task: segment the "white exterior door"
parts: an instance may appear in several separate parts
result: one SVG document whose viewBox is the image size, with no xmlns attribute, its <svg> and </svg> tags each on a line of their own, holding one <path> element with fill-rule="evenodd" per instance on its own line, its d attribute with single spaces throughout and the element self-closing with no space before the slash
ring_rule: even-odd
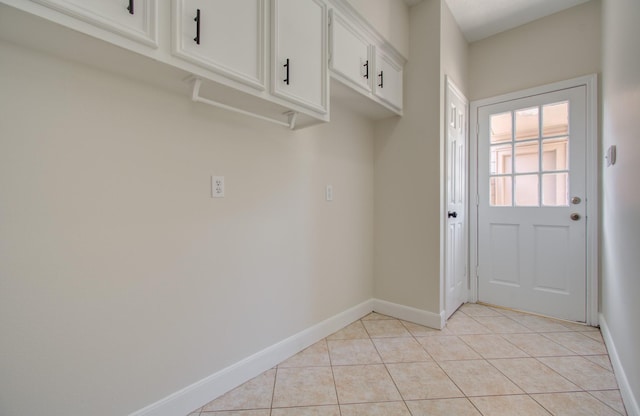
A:
<svg viewBox="0 0 640 416">
<path fill-rule="evenodd" d="M 478 208 L 477 256 L 478 260 L 478 301 L 570 320 L 584 322 L 586 315 L 586 86 L 579 86 L 566 89 L 479 107 L 478 112 L 477 176 Z"/>
<path fill-rule="evenodd" d="M 446 294 L 445 300 L 446 318 L 450 316 L 464 303 L 467 297 L 468 276 L 467 269 L 466 195 L 467 161 L 467 100 L 447 78 L 447 86 L 445 108 L 447 109 L 446 116 L 446 139 L 447 143 L 446 152 L 446 199 L 447 203 L 446 222 L 445 276 Z"/>
</svg>

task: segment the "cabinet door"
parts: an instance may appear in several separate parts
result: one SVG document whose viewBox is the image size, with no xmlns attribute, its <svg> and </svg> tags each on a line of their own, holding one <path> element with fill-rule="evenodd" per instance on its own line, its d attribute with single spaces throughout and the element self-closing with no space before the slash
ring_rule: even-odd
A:
<svg viewBox="0 0 640 416">
<path fill-rule="evenodd" d="M 157 0 L 36 0 L 32 0 L 38 3 L 117 34 L 153 47 L 157 47 Z"/>
<path fill-rule="evenodd" d="M 342 81 L 348 83 L 351 87 L 362 89 L 366 92 L 371 92 L 371 80 L 374 78 L 373 73 L 373 62 L 370 63 L 370 42 L 361 34 L 349 25 L 349 23 L 337 12 L 331 9 L 330 14 L 331 29 L 330 36 L 330 48 L 331 52 L 330 67 L 334 74 L 337 74 Z"/>
<path fill-rule="evenodd" d="M 375 95 L 387 104 L 401 112 L 403 105 L 403 71 L 401 66 L 382 53 L 376 53 L 376 76 L 374 84 L 375 86 Z"/>
<path fill-rule="evenodd" d="M 174 0 L 173 17 L 174 21 L 173 34 L 173 54 L 193 63 L 256 88 L 264 89 L 264 0 Z"/>
<path fill-rule="evenodd" d="M 272 0 L 272 94 L 323 114 L 327 112 L 328 93 L 327 32 L 327 17 L 326 5 L 320 0 Z"/>
</svg>

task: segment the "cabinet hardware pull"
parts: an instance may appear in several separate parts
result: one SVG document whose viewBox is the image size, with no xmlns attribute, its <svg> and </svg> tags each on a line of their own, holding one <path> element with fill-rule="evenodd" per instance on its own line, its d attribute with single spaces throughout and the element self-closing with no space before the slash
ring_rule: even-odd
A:
<svg viewBox="0 0 640 416">
<path fill-rule="evenodd" d="M 369 60 L 367 60 L 365 64 L 363 66 L 365 67 L 366 71 L 364 77 L 365 79 L 369 79 Z"/>
<path fill-rule="evenodd" d="M 379 75 L 380 79 L 380 84 L 377 85 L 381 88 L 383 88 L 383 71 L 381 71 Z"/>
<path fill-rule="evenodd" d="M 286 78 L 282 81 L 285 82 L 288 86 L 290 83 L 290 59 L 288 58 L 287 57 L 286 62 L 283 66 L 286 68 Z"/>
<path fill-rule="evenodd" d="M 127 9 L 132 16 L 134 13 L 134 0 L 129 0 L 129 4 L 127 8 Z"/>
<path fill-rule="evenodd" d="M 200 42 L 200 27 L 201 13 L 200 9 L 197 9 L 196 18 L 195 16 L 194 20 L 196 23 L 196 36 L 194 39 L 194 40 L 199 46 Z"/>
</svg>

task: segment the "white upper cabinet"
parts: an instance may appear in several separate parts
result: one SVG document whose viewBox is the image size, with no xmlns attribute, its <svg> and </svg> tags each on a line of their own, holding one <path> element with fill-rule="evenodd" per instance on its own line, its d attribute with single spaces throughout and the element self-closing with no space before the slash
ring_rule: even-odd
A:
<svg viewBox="0 0 640 416">
<path fill-rule="evenodd" d="M 164 87 L 185 89 L 183 81 L 190 82 L 192 100 L 297 129 L 330 120 L 329 106 L 330 73 L 334 85 L 335 99 L 369 117 L 380 118 L 402 113 L 402 81 L 405 58 L 387 41 L 345 0 L 0 0 L 16 13 L 31 19 L 30 24 L 20 25 L 14 35 L 17 42 L 45 44 L 62 55 L 87 60 L 145 80 L 153 79 Z M 60 43 L 55 36 L 49 37 L 48 24 L 39 17 L 71 30 L 58 33 L 73 41 Z M 76 37 L 79 32 L 91 38 Z"/>
<path fill-rule="evenodd" d="M 374 69 L 373 61 L 371 57 L 372 48 L 371 43 L 365 36 L 358 31 L 345 19 L 335 10 L 330 10 L 330 17 L 331 26 L 330 37 L 330 49 L 331 53 L 330 66 L 334 76 L 340 77 L 342 82 L 350 85 L 352 88 L 361 89 L 365 92 L 371 92 Z"/>
<path fill-rule="evenodd" d="M 32 0 L 35 2 L 73 17 L 114 33 L 155 48 L 157 47 L 157 0 Z"/>
<path fill-rule="evenodd" d="M 402 115 L 403 105 L 403 67 L 406 60 L 345 0 L 328 0 L 333 7 L 330 11 L 330 63 L 331 77 L 346 87 L 336 85 L 336 89 L 342 93 L 337 96 L 344 99 L 347 104 L 354 105 L 362 112 L 374 118 L 380 118 L 394 114 Z M 358 93 L 359 97 L 355 100 L 353 94 L 345 95 L 344 90 Z"/>
<path fill-rule="evenodd" d="M 401 111 L 403 107 L 403 68 L 383 52 L 376 52 L 374 92 L 377 97 L 398 111 Z"/>
<path fill-rule="evenodd" d="M 327 26 L 327 9 L 325 3 L 320 0 L 272 0 L 272 66 L 271 71 L 272 75 L 271 90 L 272 94 L 318 113 L 324 114 L 328 112 Z"/>
<path fill-rule="evenodd" d="M 265 0 L 173 0 L 173 34 L 172 51 L 174 55 L 200 66 L 255 88 L 265 89 L 264 64 L 265 32 L 264 28 L 265 10 Z"/>
</svg>

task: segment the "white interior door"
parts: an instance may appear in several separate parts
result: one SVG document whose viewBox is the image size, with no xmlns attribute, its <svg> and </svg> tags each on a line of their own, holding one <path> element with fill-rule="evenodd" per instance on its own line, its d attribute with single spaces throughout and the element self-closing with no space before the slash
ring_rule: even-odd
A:
<svg viewBox="0 0 640 416">
<path fill-rule="evenodd" d="M 483 302 L 575 321 L 585 322 L 586 316 L 586 87 L 581 86 L 484 106 L 478 108 L 477 184 L 478 196 L 478 299 Z"/>
<path fill-rule="evenodd" d="M 446 290 L 445 301 L 446 319 L 450 316 L 464 303 L 467 297 L 468 278 L 467 267 L 467 215 L 466 202 L 467 188 L 466 184 L 467 172 L 467 100 L 447 78 L 447 87 L 445 104 L 446 112 L 446 138 L 447 142 L 446 153 L 446 196 L 447 210 L 446 214 L 445 283 Z"/>
</svg>

